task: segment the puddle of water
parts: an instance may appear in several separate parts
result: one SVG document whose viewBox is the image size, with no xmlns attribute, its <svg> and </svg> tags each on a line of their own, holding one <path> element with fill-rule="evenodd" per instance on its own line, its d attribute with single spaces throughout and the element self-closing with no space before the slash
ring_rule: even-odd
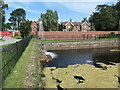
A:
<svg viewBox="0 0 120 90">
<path fill-rule="evenodd" d="M 108 68 L 104 66 L 104 67 L 97 63 L 103 63 L 109 65 L 116 65 L 114 64 L 120 62 L 119 57 L 118 59 L 119 52 L 113 52 L 109 51 L 112 49 L 110 48 L 100 48 L 98 49 L 85 49 L 69 50 L 63 50 L 55 51 L 51 51 L 49 52 L 53 52 L 57 54 L 58 56 L 58 57 L 53 59 L 52 61 L 47 63 L 45 66 L 45 67 L 49 67 L 64 68 L 68 66 L 68 65 L 83 64 L 89 64 L 93 65 L 98 68 L 102 68 L 104 70 Z"/>
<path fill-rule="evenodd" d="M 77 84 L 82 83 L 84 83 L 85 79 L 81 76 L 74 76 L 74 78 L 78 80 Z"/>
</svg>

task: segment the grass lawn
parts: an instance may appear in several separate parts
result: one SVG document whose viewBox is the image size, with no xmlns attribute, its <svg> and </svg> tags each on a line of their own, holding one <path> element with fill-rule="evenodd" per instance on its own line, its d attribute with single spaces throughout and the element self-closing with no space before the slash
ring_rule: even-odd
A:
<svg viewBox="0 0 120 90">
<path fill-rule="evenodd" d="M 22 37 L 20 36 L 13 36 L 12 38 L 18 39 L 22 39 Z"/>
<path fill-rule="evenodd" d="M 120 38 L 104 38 L 100 39 L 69 39 L 57 40 L 38 40 L 43 42 L 50 41 L 83 41 L 96 40 L 118 40 Z"/>
<path fill-rule="evenodd" d="M 39 57 L 40 52 L 39 48 L 37 44 L 37 41 L 34 39 L 32 39 L 29 44 L 25 51 L 23 53 L 16 65 L 12 71 L 11 74 L 10 73 L 6 79 L 3 84 L 3 88 L 37 88 L 39 87 L 40 79 L 40 70 L 41 72 L 40 68 Z"/>
<path fill-rule="evenodd" d="M 0 40 L 0 42 L 6 41 L 4 40 Z"/>
</svg>

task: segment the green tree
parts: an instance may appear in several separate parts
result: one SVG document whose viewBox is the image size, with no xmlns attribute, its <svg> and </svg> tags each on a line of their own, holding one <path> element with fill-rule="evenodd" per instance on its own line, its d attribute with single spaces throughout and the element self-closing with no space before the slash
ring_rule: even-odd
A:
<svg viewBox="0 0 120 90">
<path fill-rule="evenodd" d="M 9 23 L 5 23 L 5 29 L 11 29 L 11 25 L 13 24 Z"/>
<path fill-rule="evenodd" d="M 120 0 L 116 5 L 115 7 L 116 9 L 118 18 L 120 19 Z"/>
<path fill-rule="evenodd" d="M 95 28 L 95 27 L 94 23 L 91 23 L 91 29 L 92 31 L 96 31 Z"/>
<path fill-rule="evenodd" d="M 85 18 L 83 18 L 82 22 L 88 22 L 88 20 L 86 16 Z"/>
<path fill-rule="evenodd" d="M 73 31 L 74 26 L 70 23 L 70 27 L 69 31 Z"/>
<path fill-rule="evenodd" d="M 26 17 L 26 12 L 23 8 L 19 8 L 13 11 L 12 12 L 11 14 L 10 12 L 11 18 L 10 16 L 9 20 L 12 24 L 14 29 L 17 29 L 18 31 L 20 24 L 20 22 L 25 21 Z"/>
<path fill-rule="evenodd" d="M 62 31 L 63 29 L 63 28 L 62 24 L 59 24 L 59 28 L 58 31 Z"/>
<path fill-rule="evenodd" d="M 4 28 L 5 20 L 5 10 L 8 9 L 8 4 L 5 4 L 4 1 L 0 1 L 0 28 L 3 32 Z"/>
<path fill-rule="evenodd" d="M 26 20 L 28 21 L 24 21 L 20 23 L 20 27 L 19 28 L 21 35 L 22 38 L 26 38 L 28 35 L 29 37 L 29 35 L 31 31 L 31 25 L 32 21 Z"/>
<path fill-rule="evenodd" d="M 118 2 L 116 3 L 118 4 L 112 5 L 97 5 L 96 10 L 91 16 L 89 19 L 91 23 L 94 23 L 95 27 L 96 30 L 101 31 L 111 31 L 118 30 L 118 25 L 120 17 L 120 1 Z"/>
<path fill-rule="evenodd" d="M 43 23 L 44 29 L 46 31 L 58 31 L 59 27 L 58 20 L 58 15 L 57 11 L 47 10 L 48 11 L 44 14 L 41 14 L 41 19 Z"/>
</svg>

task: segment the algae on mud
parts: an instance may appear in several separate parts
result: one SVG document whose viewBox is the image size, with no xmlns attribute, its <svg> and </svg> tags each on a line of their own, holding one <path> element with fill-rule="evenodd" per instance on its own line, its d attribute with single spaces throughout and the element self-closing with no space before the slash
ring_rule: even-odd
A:
<svg viewBox="0 0 120 90">
<path fill-rule="evenodd" d="M 46 84 L 45 88 L 58 88 L 58 86 L 59 86 L 63 88 L 118 88 L 118 80 L 116 76 L 118 76 L 118 64 L 114 65 L 107 65 L 102 63 L 98 63 L 100 64 L 107 67 L 108 68 L 104 70 L 100 68 L 96 68 L 95 66 L 87 64 L 81 64 L 83 65 L 78 64 L 74 65 L 68 65 L 68 67 L 67 68 L 63 68 L 49 67 L 45 67 L 43 71 L 43 72 L 45 75 L 46 80 Z M 76 83 L 79 81 L 73 77 L 75 76 L 81 76 L 86 80 L 82 83 Z M 56 80 L 57 79 L 61 81 L 61 83 L 55 82 L 57 81 L 53 79 L 53 76 Z"/>
</svg>

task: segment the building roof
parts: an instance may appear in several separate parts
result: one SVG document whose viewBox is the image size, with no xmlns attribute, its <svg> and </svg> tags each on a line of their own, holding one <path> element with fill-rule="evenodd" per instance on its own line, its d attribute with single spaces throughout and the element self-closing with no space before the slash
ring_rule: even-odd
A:
<svg viewBox="0 0 120 90">
<path fill-rule="evenodd" d="M 68 21 L 66 22 L 61 22 L 62 25 L 64 25 L 68 23 Z"/>
<path fill-rule="evenodd" d="M 80 22 L 71 22 L 75 25 L 78 25 L 76 26 L 83 24 Z"/>
<path fill-rule="evenodd" d="M 67 25 L 65 24 L 70 23 L 76 26 L 79 26 L 83 24 L 83 23 L 87 23 L 88 26 L 90 26 L 90 23 L 86 22 L 76 22 L 64 21 L 66 22 L 61 22 L 62 25 Z"/>
</svg>

